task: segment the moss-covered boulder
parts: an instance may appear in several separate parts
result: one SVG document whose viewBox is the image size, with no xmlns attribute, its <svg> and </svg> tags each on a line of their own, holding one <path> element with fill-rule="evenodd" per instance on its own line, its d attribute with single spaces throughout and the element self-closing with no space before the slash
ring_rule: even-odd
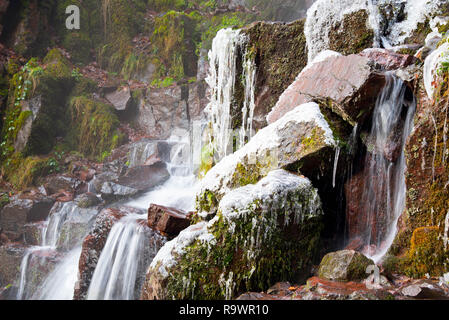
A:
<svg viewBox="0 0 449 320">
<path fill-rule="evenodd" d="M 11 79 L 5 123 L 2 132 L 3 145 L 4 149 L 3 158 L 7 158 L 14 152 L 21 152 L 25 155 L 36 155 L 48 153 L 52 148 L 57 136 L 62 136 L 66 133 L 65 116 L 66 99 L 73 85 L 71 77 L 71 67 L 68 61 L 64 58 L 59 50 L 55 49 L 50 51 L 44 60 L 46 64 L 42 66 L 33 58 L 17 73 Z"/>
<path fill-rule="evenodd" d="M 344 250 L 336 252 L 328 253 L 321 261 L 318 272 L 318 277 L 335 281 L 355 281 L 362 280 L 368 277 L 366 271 L 368 266 L 376 264 L 373 261 L 357 251 L 351 250 Z"/>
<path fill-rule="evenodd" d="M 218 202 L 227 191 L 243 186 L 256 183 L 272 170 L 299 165 L 301 160 L 313 155 L 322 154 L 322 160 L 332 155 L 330 151 L 336 146 L 333 133 L 316 103 L 310 103 L 299 106 L 271 125 L 261 130 L 243 147 L 236 152 L 224 158 L 209 171 L 203 179 L 196 199 L 199 215 L 206 217 L 212 215 L 216 212 Z"/>
<path fill-rule="evenodd" d="M 374 19 L 370 4 L 365 0 L 347 0 L 337 1 L 317 0 L 307 12 L 307 19 L 305 25 L 305 32 L 307 41 L 308 53 L 308 58 L 311 62 L 321 51 L 329 49 L 344 54 L 355 54 L 373 46 L 375 39 L 375 30 L 376 26 L 371 19 Z"/>
<path fill-rule="evenodd" d="M 322 212 L 320 199 L 316 190 L 308 179 L 291 174 L 283 170 L 275 170 L 256 184 L 246 186 L 229 192 L 220 202 L 217 216 L 208 223 L 201 222 L 186 229 L 176 238 L 165 245 L 154 259 L 148 271 L 142 294 L 142 299 L 230 299 L 240 293 L 250 290 L 261 291 L 280 280 L 299 281 L 308 276 L 311 265 L 314 261 L 320 236 Z"/>
<path fill-rule="evenodd" d="M 71 121 L 70 129 L 66 141 L 73 149 L 77 150 L 86 156 L 102 160 L 115 148 L 120 145 L 124 138 L 122 133 L 118 131 L 119 120 L 112 106 L 85 96 L 81 96 L 72 98 L 69 105 L 69 114 Z"/>
<path fill-rule="evenodd" d="M 275 23 L 257 22 L 247 27 L 243 28 L 241 32 L 248 36 L 247 52 L 255 62 L 256 67 L 255 100 L 254 119 L 257 129 L 266 125 L 265 117 L 271 110 L 284 90 L 290 85 L 307 64 L 307 58 L 306 41 L 304 33 L 304 20 L 299 20 L 288 24 L 280 23 Z"/>
</svg>

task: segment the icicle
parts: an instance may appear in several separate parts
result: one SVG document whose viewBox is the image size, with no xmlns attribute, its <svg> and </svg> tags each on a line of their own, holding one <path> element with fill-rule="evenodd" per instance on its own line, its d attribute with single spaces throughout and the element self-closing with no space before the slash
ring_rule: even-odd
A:
<svg viewBox="0 0 449 320">
<path fill-rule="evenodd" d="M 215 152 L 220 160 L 230 153 L 232 153 L 232 141 L 230 141 L 231 133 L 231 108 L 237 72 L 236 63 L 239 48 L 246 38 L 240 34 L 240 30 L 234 30 L 227 28 L 219 31 L 213 41 L 212 48 L 209 53 L 210 69 L 206 81 L 212 90 L 210 102 L 205 110 L 212 124 Z"/>
<path fill-rule="evenodd" d="M 336 175 L 338 164 L 339 157 L 340 153 L 340 146 L 337 146 L 335 154 L 334 164 L 333 171 L 333 188 L 335 188 L 336 180 Z"/>
</svg>

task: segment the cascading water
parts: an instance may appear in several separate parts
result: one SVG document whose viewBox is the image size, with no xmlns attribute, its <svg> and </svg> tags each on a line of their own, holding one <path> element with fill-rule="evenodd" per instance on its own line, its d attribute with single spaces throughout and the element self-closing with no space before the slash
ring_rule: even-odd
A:
<svg viewBox="0 0 449 320">
<path fill-rule="evenodd" d="M 359 199 L 357 219 L 362 220 L 361 232 L 360 236 L 365 244 L 364 253 L 371 257 L 376 262 L 382 258 L 391 246 L 397 231 L 397 222 L 405 207 L 406 186 L 405 179 L 406 162 L 404 151 L 406 141 L 411 132 L 416 104 L 415 99 L 407 100 L 406 87 L 403 81 L 387 72 L 387 82 L 377 101 L 373 116 L 371 132 L 367 139 L 368 148 L 363 175 L 364 179 L 363 196 Z"/>
<path fill-rule="evenodd" d="M 135 293 L 135 285 L 139 268 L 144 262 L 144 256 L 142 252 L 146 245 L 145 227 L 139 224 L 139 219 L 145 220 L 146 216 L 136 215 L 129 215 L 122 219 L 114 225 L 109 234 L 107 242 L 100 257 L 91 281 L 88 293 L 87 299 L 92 300 L 129 300 L 138 298 Z M 153 246 L 153 258 L 156 253 L 158 248 Z"/>
<path fill-rule="evenodd" d="M 52 209 L 43 229 L 40 246 L 33 247 L 28 250 L 23 259 L 21 265 L 21 271 L 19 281 L 19 290 L 17 296 L 18 300 L 28 299 L 45 300 L 68 300 L 73 298 L 74 288 L 77 279 L 78 263 L 81 251 L 81 241 L 87 234 L 91 223 L 98 212 L 96 208 L 88 209 L 80 208 L 73 202 L 56 203 Z M 38 269 L 46 264 L 48 269 L 47 273 Z M 31 261 L 38 261 L 37 266 L 30 266 Z M 43 279 L 39 279 L 42 273 Z"/>
<path fill-rule="evenodd" d="M 237 77 L 237 65 L 238 55 L 241 54 L 243 58 L 242 73 L 244 92 L 244 99 L 242 109 L 242 125 L 238 134 L 239 147 L 246 143 L 246 138 L 250 138 L 253 134 L 253 120 L 255 104 L 255 88 L 256 68 L 254 60 L 248 55 L 245 48 L 247 41 L 247 36 L 241 33 L 240 30 L 233 30 L 229 28 L 219 31 L 213 41 L 212 48 L 209 53 L 210 69 L 206 81 L 212 90 L 210 102 L 205 110 L 208 115 L 212 128 L 213 144 L 217 162 L 233 152 L 233 146 L 232 119 L 231 114 L 234 101 L 234 94 Z"/>
<path fill-rule="evenodd" d="M 138 298 L 147 268 L 158 251 L 165 243 L 166 239 L 153 231 L 148 229 L 142 224 L 146 223 L 147 215 L 129 215 L 123 218 L 112 227 L 95 269 L 88 291 L 87 300 L 129 300 Z M 172 143 L 171 162 L 167 165 L 171 176 L 169 180 L 137 199 L 130 201 L 124 205 L 146 210 L 150 204 L 154 203 L 163 206 L 172 207 L 186 211 L 194 209 L 194 197 L 195 185 L 197 180 L 193 172 L 190 159 L 191 154 L 185 150 L 190 151 L 189 144 L 185 139 L 175 140 L 166 141 Z"/>
</svg>

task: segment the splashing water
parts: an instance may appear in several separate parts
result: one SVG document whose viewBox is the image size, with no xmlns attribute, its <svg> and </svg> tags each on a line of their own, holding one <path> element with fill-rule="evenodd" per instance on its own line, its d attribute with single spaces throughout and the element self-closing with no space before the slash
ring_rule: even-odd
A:
<svg viewBox="0 0 449 320">
<path fill-rule="evenodd" d="M 374 112 L 372 129 L 368 140 L 374 145 L 372 154 L 368 154 L 365 160 L 365 166 L 364 177 L 365 181 L 363 195 L 359 201 L 360 214 L 364 214 L 365 222 L 364 242 L 366 245 L 364 252 L 376 262 L 384 256 L 393 242 L 397 229 L 397 222 L 405 207 L 406 186 L 405 179 L 406 161 L 404 151 L 406 141 L 411 132 L 416 104 L 415 100 L 407 102 L 406 95 L 406 87 L 403 81 L 387 73 L 387 82 L 377 101 Z"/>
</svg>

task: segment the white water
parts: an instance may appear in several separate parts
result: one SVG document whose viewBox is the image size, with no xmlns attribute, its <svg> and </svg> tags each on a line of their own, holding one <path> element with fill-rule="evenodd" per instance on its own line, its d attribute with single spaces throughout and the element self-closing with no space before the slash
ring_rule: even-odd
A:
<svg viewBox="0 0 449 320">
<path fill-rule="evenodd" d="M 407 138 L 411 132 L 416 102 L 406 102 L 405 93 L 406 88 L 402 80 L 387 74 L 387 83 L 380 95 L 376 104 L 373 117 L 373 124 L 369 140 L 374 142 L 374 153 L 367 160 L 365 171 L 365 189 L 360 206 L 368 217 L 366 228 L 367 232 L 365 241 L 366 245 L 376 245 L 374 252 L 369 250 L 365 253 L 376 262 L 382 258 L 391 246 L 397 231 L 397 222 L 405 207 L 406 186 L 405 179 L 406 162 L 404 149 Z M 385 158 L 383 152 L 391 142 L 391 134 L 402 120 L 403 106 L 408 107 L 401 139 L 400 157 L 394 163 Z M 372 235 L 371 221 L 385 224 L 376 229 L 378 234 Z M 385 210 L 386 221 L 378 221 L 379 210 Z"/>
<path fill-rule="evenodd" d="M 67 254 L 51 273 L 47 277 L 37 292 L 33 295 L 32 300 L 72 300 L 74 294 L 75 284 L 78 278 L 78 264 L 82 248 L 78 246 Z"/>
<path fill-rule="evenodd" d="M 22 260 L 20 276 L 18 283 L 19 289 L 17 299 L 61 300 L 72 299 L 74 291 L 74 286 L 77 279 L 78 262 L 81 251 L 81 240 L 88 234 L 88 225 L 98 212 L 96 209 L 85 209 L 77 207 L 74 202 L 68 202 L 66 203 L 56 203 L 51 210 L 43 231 L 40 246 L 36 246 L 29 249 Z M 29 263 L 35 253 L 40 254 L 38 257 L 44 263 L 50 263 L 45 256 L 45 252 L 51 256 L 57 249 L 64 254 L 64 251 L 69 251 L 56 266 L 55 269 L 46 276 L 42 283 L 29 283 L 29 281 L 36 281 L 36 279 L 30 279 L 30 272 Z M 34 292 L 37 287 L 39 289 Z"/>
<path fill-rule="evenodd" d="M 145 235 L 144 227 L 138 223 L 137 219 L 145 219 L 145 215 L 130 215 L 122 219 L 114 225 L 109 234 L 107 242 L 100 257 L 93 275 L 89 289 L 87 299 L 90 300 L 130 300 L 136 298 L 134 292 L 138 266 L 141 259 L 142 251 L 144 249 Z"/>
</svg>

